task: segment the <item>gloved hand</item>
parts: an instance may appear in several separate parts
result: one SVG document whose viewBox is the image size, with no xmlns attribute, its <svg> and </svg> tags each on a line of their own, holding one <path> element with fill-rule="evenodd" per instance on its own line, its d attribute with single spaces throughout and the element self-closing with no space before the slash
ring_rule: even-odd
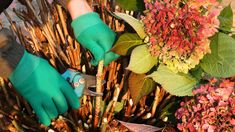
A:
<svg viewBox="0 0 235 132">
<path fill-rule="evenodd" d="M 89 89 L 89 88 L 96 87 L 96 77 L 91 75 L 87 75 L 75 70 L 71 69 L 67 69 L 62 75 L 62 77 L 68 81 L 71 85 L 72 86 L 74 87 L 74 90 L 78 98 L 79 98 L 83 95 L 96 96 L 103 96 L 103 93 L 94 92 Z M 107 81 L 103 80 L 102 83 L 102 85 Z"/>
<path fill-rule="evenodd" d="M 84 89 L 86 84 L 84 83 L 86 83 L 84 78 L 83 77 L 80 72 L 70 69 L 67 69 L 62 75 L 62 77 L 68 81 L 74 88 L 74 90 L 78 98 L 80 98 L 83 94 Z"/>
<path fill-rule="evenodd" d="M 116 34 L 100 19 L 98 14 L 93 12 L 92 13 L 88 13 L 80 16 L 73 20 L 72 25 L 76 39 L 79 41 L 82 46 L 90 50 L 94 57 L 95 58 L 91 60 L 91 64 L 93 65 L 97 65 L 100 60 L 104 59 L 104 64 L 107 65 L 113 60 L 118 58 L 120 56 L 119 55 L 112 52 L 110 50 L 115 40 Z"/>
<path fill-rule="evenodd" d="M 50 125 L 51 120 L 57 117 L 59 113 L 63 113 L 67 111 L 69 103 L 72 108 L 76 109 L 80 107 L 79 101 L 75 93 L 72 88 L 69 84 L 55 69 L 51 67 L 47 61 L 41 58 L 35 56 L 25 51 L 23 56 L 15 69 L 9 78 L 13 85 L 20 94 L 29 102 L 36 114 L 39 118 L 40 122 L 47 126 Z"/>
</svg>

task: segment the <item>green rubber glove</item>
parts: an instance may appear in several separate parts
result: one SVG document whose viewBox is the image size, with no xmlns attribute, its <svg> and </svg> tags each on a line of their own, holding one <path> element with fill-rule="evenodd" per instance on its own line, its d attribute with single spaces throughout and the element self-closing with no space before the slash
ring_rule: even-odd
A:
<svg viewBox="0 0 235 132">
<path fill-rule="evenodd" d="M 66 80 L 53 68 L 50 65 L 47 61 L 41 58 L 35 56 L 25 51 L 23 56 L 15 69 L 9 78 L 13 85 L 20 94 L 29 102 L 36 114 L 39 118 L 40 122 L 47 126 L 50 125 L 51 119 L 57 118 L 58 114 L 66 112 L 68 109 L 68 103 L 72 108 L 76 109 L 80 107 L 80 104 L 78 98 L 72 88 Z"/>
<path fill-rule="evenodd" d="M 80 16 L 73 20 L 72 25 L 76 39 L 80 42 L 81 45 L 89 50 L 93 54 L 94 58 L 94 59 L 90 60 L 92 65 L 97 65 L 100 60 L 104 60 L 104 64 L 107 65 L 112 61 L 118 58 L 120 56 L 119 55 L 115 53 L 110 51 L 111 48 L 114 42 L 115 42 L 116 34 L 102 21 L 97 13 L 91 12 L 93 13 L 88 13 Z"/>
</svg>

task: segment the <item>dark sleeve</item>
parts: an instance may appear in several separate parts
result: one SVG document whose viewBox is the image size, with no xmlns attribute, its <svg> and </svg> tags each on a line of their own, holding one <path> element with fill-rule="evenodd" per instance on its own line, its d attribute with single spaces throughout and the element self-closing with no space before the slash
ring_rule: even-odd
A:
<svg viewBox="0 0 235 132">
<path fill-rule="evenodd" d="M 21 59 L 24 53 L 24 49 L 22 45 L 18 44 L 15 37 L 11 31 L 5 28 L 4 28 L 0 30 L 0 76 L 6 78 L 10 76 L 10 75 L 14 70 Z"/>
<path fill-rule="evenodd" d="M 10 4 L 14 1 L 12 0 L 0 0 L 0 15 L 2 12 L 3 11 L 10 6 Z"/>
</svg>

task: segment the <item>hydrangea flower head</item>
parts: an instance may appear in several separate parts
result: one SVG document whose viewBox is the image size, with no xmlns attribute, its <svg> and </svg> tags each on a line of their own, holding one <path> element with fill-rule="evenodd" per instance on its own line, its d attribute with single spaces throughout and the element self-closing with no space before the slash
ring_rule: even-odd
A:
<svg viewBox="0 0 235 132">
<path fill-rule="evenodd" d="M 224 80 L 211 79 L 209 83 L 207 84 L 202 85 L 197 89 L 193 91 L 194 96 L 195 95 L 192 99 L 181 102 L 181 107 L 177 110 L 175 114 L 176 118 L 180 120 L 182 122 L 177 125 L 178 129 L 182 131 L 184 130 L 188 130 L 193 132 L 196 131 L 212 131 L 210 132 L 219 131 L 217 132 L 224 131 L 235 131 L 235 78 L 231 79 L 222 79 Z"/>
<path fill-rule="evenodd" d="M 168 68 L 172 69 L 173 71 L 187 73 L 191 69 L 195 67 L 203 57 L 205 54 L 210 53 L 210 42 L 209 37 L 213 36 L 217 31 L 217 27 L 219 27 L 219 21 L 217 18 L 221 10 L 218 7 L 218 2 L 215 0 L 144 0 L 146 7 L 147 11 L 142 19 L 145 28 L 145 32 L 149 35 L 149 50 L 153 56 L 157 56 L 160 62 L 168 66 Z"/>
</svg>

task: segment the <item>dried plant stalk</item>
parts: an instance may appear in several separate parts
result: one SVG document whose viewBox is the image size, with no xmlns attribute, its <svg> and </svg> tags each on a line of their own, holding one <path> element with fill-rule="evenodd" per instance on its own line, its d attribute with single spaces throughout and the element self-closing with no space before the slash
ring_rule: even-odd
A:
<svg viewBox="0 0 235 132">
<path fill-rule="evenodd" d="M 104 62 L 104 60 L 101 60 L 98 65 L 98 69 L 97 73 L 96 77 L 97 76 L 96 91 L 98 93 L 102 93 L 102 81 L 103 77 L 102 77 Z M 102 98 L 101 96 L 97 96 L 96 99 L 95 111 L 94 124 L 94 128 L 97 129 L 99 124 L 99 120 L 100 114 L 101 104 Z"/>
<path fill-rule="evenodd" d="M 158 105 L 163 98 L 164 94 L 165 96 L 165 92 L 162 88 L 161 89 L 158 85 L 155 92 L 155 96 L 153 104 L 151 113 L 151 117 L 153 117 L 155 115 L 156 109 Z"/>
<path fill-rule="evenodd" d="M 113 99 L 112 109 L 111 110 L 108 117 L 108 122 L 112 120 L 111 119 L 113 115 L 116 105 L 116 103 L 117 103 L 120 92 L 120 87 L 117 83 L 115 86 L 115 89 Z"/>
<path fill-rule="evenodd" d="M 68 36 L 68 30 L 66 24 L 65 18 L 63 14 L 62 7 L 59 5 L 57 5 L 57 8 L 59 15 L 62 25 L 65 36 Z"/>
</svg>

